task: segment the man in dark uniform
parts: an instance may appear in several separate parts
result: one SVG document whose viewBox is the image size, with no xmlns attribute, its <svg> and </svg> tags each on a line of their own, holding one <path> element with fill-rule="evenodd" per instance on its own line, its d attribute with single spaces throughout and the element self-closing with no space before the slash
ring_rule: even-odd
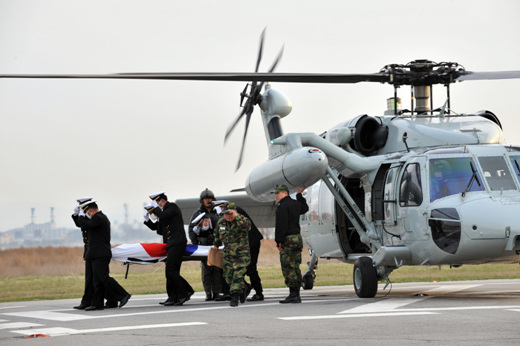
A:
<svg viewBox="0 0 520 346">
<path fill-rule="evenodd" d="M 166 238 L 167 256 L 165 272 L 166 272 L 167 283 L 166 288 L 168 296 L 168 300 L 164 302 L 164 306 L 177 306 L 182 305 L 189 300 L 194 291 L 187 281 L 180 275 L 182 260 L 186 250 L 187 240 L 184 229 L 184 225 L 180 208 L 174 203 L 169 202 L 164 191 L 148 196 L 152 199 L 153 208 L 148 213 L 153 214 L 159 219 L 155 224 L 155 226 L 158 234 L 163 235 L 163 239 Z"/>
<path fill-rule="evenodd" d="M 154 208 L 151 203 L 143 207 L 146 211 L 144 214 L 144 220 L 145 218 L 144 224 L 153 231 L 157 231 L 155 232 L 162 237 L 162 243 L 167 244 L 166 232 L 163 232 L 158 222 L 158 218 L 153 214 L 150 213 Z M 166 265 L 165 265 L 165 269 L 166 287 L 169 287 L 168 277 L 166 269 Z M 163 305 L 171 301 L 167 298 L 165 301 L 159 302 L 159 304 Z M 166 263 L 167 259 L 163 260 Z"/>
<path fill-rule="evenodd" d="M 95 201 L 88 201 L 80 206 L 85 216 L 79 215 L 73 216 L 75 223 L 83 230 L 87 232 L 88 243 L 85 258 L 86 262 L 90 263 L 91 267 L 93 282 L 93 288 L 94 292 L 91 305 L 85 309 L 86 311 L 99 310 L 104 310 L 104 299 L 105 295 L 116 301 L 119 301 L 119 307 L 121 308 L 127 303 L 131 296 L 126 290 L 118 284 L 116 280 L 109 276 L 109 264 L 112 256 L 110 243 L 111 235 L 109 219 L 99 210 Z"/>
<path fill-rule="evenodd" d="M 82 233 L 82 237 L 84 245 L 84 249 L 83 258 L 85 262 L 85 284 L 84 293 L 79 306 L 74 306 L 74 309 L 83 310 L 88 307 L 92 305 L 93 291 L 93 284 L 92 269 L 90 261 L 86 260 L 85 257 L 87 251 L 88 243 L 87 231 L 80 228 Z M 79 204 L 75 208 L 72 217 L 77 227 L 81 227 L 77 223 L 77 216 L 83 211 L 80 209 L 80 205 L 87 202 L 92 200 L 92 198 L 89 197 L 85 198 L 79 198 L 75 201 Z"/>
<path fill-rule="evenodd" d="M 223 217 L 219 219 L 215 233 L 214 247 L 217 248 L 224 243 L 223 269 L 224 273 L 224 277 L 230 288 L 231 299 L 230 306 L 234 307 L 238 306 L 238 300 L 240 297 L 240 302 L 244 303 L 246 299 L 246 286 L 244 278 L 248 266 L 250 262 L 249 237 L 249 233 L 251 225 L 249 219 L 238 214 L 234 203 L 226 203 L 223 207 Z"/>
<path fill-rule="evenodd" d="M 260 250 L 261 242 L 263 238 L 261 233 L 256 226 L 251 218 L 243 208 L 237 206 L 237 213 L 249 219 L 251 223 L 251 229 L 249 233 L 249 239 L 250 253 L 251 261 L 247 268 L 246 274 L 250 277 L 251 284 L 247 284 L 246 290 L 246 297 L 251 290 L 251 286 L 255 290 L 255 294 L 250 298 L 247 299 L 247 301 L 264 301 L 263 290 L 261 283 L 261 280 L 257 268 L 258 258 Z"/>
<path fill-rule="evenodd" d="M 199 200 L 201 204 L 200 208 L 195 211 L 192 215 L 188 229 L 191 242 L 195 245 L 213 245 L 214 239 L 214 230 L 220 217 L 214 208 L 212 202 L 216 200 L 212 191 L 207 188 L 201 192 Z M 218 297 L 221 290 L 222 274 L 222 269 L 215 266 L 208 266 L 207 260 L 200 261 L 201 271 L 201 278 L 206 295 L 206 301 L 211 301 Z"/>
<path fill-rule="evenodd" d="M 276 212 L 275 235 L 275 240 L 280 253 L 280 260 L 285 283 L 290 288 L 290 295 L 283 300 L 279 301 L 281 303 L 301 303 L 300 290 L 302 279 L 300 268 L 301 260 L 301 254 L 303 246 L 299 222 L 300 215 L 306 213 L 309 209 L 305 199 L 301 194 L 306 188 L 297 188 L 297 200 L 292 199 L 289 195 L 289 188 L 285 185 L 276 185 L 275 192 L 276 199 L 279 204 Z"/>
</svg>

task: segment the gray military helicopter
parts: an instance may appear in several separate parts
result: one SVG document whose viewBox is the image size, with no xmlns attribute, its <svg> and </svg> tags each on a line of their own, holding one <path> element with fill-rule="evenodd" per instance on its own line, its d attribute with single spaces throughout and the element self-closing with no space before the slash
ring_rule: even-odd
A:
<svg viewBox="0 0 520 346">
<path fill-rule="evenodd" d="M 250 119 L 256 106 L 260 107 L 269 153 L 269 159 L 251 172 L 241 193 L 217 197 L 235 202 L 248 211 L 258 227 L 274 227 L 275 201 L 273 189 L 276 184 L 286 184 L 294 194 L 297 187 L 307 187 L 306 196 L 310 209 L 300 220 L 304 242 L 312 254 L 302 283 L 305 289 L 313 288 L 318 258 L 335 259 L 354 264 L 353 277 L 356 294 L 362 298 L 375 297 L 379 281 L 389 282 L 390 272 L 404 265 L 446 265 L 455 266 L 493 262 L 520 262 L 520 222 L 516 219 L 520 212 L 520 147 L 505 145 L 499 117 L 487 110 L 465 114 L 454 113 L 450 107 L 450 84 L 461 81 L 520 78 L 520 71 L 472 72 L 455 62 L 435 62 L 422 60 L 384 66 L 378 73 L 354 74 L 274 73 L 280 54 L 267 73 L 258 73 L 264 40 L 262 35 L 255 73 L 134 73 L 91 75 L 0 75 L 0 78 L 84 78 L 243 81 L 250 82 L 240 95 L 242 110 L 225 135 L 226 140 L 245 115 L 245 130 L 237 170 L 240 166 Z M 388 100 L 388 109 L 380 116 L 360 115 L 337 125 L 323 133 L 284 133 L 280 121 L 292 111 L 292 104 L 285 95 L 271 87 L 270 82 L 309 83 L 352 83 L 367 82 L 388 83 L 394 87 L 394 96 Z M 447 91 L 446 102 L 439 109 L 431 109 L 432 85 L 444 85 Z M 189 220 L 193 210 L 199 206 L 199 198 L 176 200 L 183 211 L 184 220 Z M 396 91 L 402 86 L 411 86 L 411 109 L 403 109 Z"/>
</svg>

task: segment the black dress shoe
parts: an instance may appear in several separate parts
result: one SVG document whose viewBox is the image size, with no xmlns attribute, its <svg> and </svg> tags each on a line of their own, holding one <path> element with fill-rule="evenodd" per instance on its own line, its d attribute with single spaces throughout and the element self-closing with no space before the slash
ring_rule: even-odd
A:
<svg viewBox="0 0 520 346">
<path fill-rule="evenodd" d="M 169 300 L 165 302 L 164 302 L 163 306 L 172 306 L 176 305 L 176 303 L 170 300 Z"/>
<path fill-rule="evenodd" d="M 110 303 L 107 302 L 104 306 L 104 308 L 117 308 L 118 306 L 117 302 L 113 303 L 112 302 Z"/>
<path fill-rule="evenodd" d="M 169 297 L 167 300 L 163 302 L 159 302 L 159 304 L 164 305 L 169 302 L 170 302 L 170 301 Z"/>
<path fill-rule="evenodd" d="M 85 307 L 85 311 L 91 311 L 100 310 L 104 310 L 104 308 L 102 307 L 90 306 L 86 308 Z"/>
<path fill-rule="evenodd" d="M 72 307 L 75 309 L 81 310 L 85 310 L 88 306 L 83 304 L 81 304 L 77 306 Z"/>
<path fill-rule="evenodd" d="M 121 308 L 125 305 L 126 305 L 130 298 L 131 298 L 131 294 L 127 294 L 127 296 L 126 296 L 121 300 L 119 304 L 119 308 Z"/>
<path fill-rule="evenodd" d="M 176 306 L 181 306 L 186 302 L 190 300 L 190 298 L 193 293 L 189 294 L 185 296 L 186 297 L 180 299 L 173 304 Z"/>
<path fill-rule="evenodd" d="M 263 294 L 254 294 L 252 297 L 247 299 L 247 301 L 263 301 L 264 299 L 264 298 Z"/>
</svg>

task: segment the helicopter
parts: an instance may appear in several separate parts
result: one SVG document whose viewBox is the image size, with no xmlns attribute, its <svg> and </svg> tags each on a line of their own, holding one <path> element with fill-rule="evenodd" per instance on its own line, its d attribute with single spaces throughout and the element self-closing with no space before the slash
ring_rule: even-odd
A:
<svg viewBox="0 0 520 346">
<path fill-rule="evenodd" d="M 390 273 L 404 265 L 445 265 L 456 266 L 494 262 L 520 262 L 520 223 L 515 218 L 520 212 L 520 147 L 505 144 L 501 123 L 495 114 L 488 110 L 458 114 L 450 109 L 450 85 L 461 81 L 520 78 L 520 71 L 473 72 L 454 62 L 436 62 L 422 59 L 403 64 L 387 64 L 378 73 L 359 74 L 274 73 L 282 54 L 283 48 L 267 73 L 258 72 L 263 53 L 263 34 L 254 73 L 131 73 L 87 75 L 0 75 L 0 78 L 67 78 L 244 81 L 248 83 L 240 95 L 242 110 L 225 135 L 226 140 L 243 118 L 246 123 L 237 169 L 240 167 L 250 119 L 256 106 L 260 108 L 268 150 L 268 160 L 252 170 L 239 194 L 218 197 L 234 202 L 245 209 L 259 227 L 274 227 L 276 210 L 274 185 L 287 184 L 292 195 L 298 187 L 306 187 L 305 197 L 310 211 L 300 217 L 302 237 L 311 254 L 307 269 L 303 274 L 303 289 L 313 289 L 319 258 L 335 259 L 354 264 L 353 279 L 356 295 L 361 298 L 375 297 L 380 281 L 390 283 Z M 276 82 L 301 83 L 351 83 L 372 82 L 393 85 L 395 95 L 387 100 L 387 111 L 377 116 L 363 114 L 342 122 L 323 133 L 284 133 L 280 121 L 292 111 L 292 104 L 284 94 L 270 85 Z M 445 105 L 435 110 L 430 107 L 433 85 L 444 85 L 447 92 Z M 193 210 L 199 207 L 199 198 L 175 200 L 183 212 L 183 219 L 188 221 Z M 403 109 L 397 91 L 402 86 L 410 86 L 411 109 Z"/>
</svg>

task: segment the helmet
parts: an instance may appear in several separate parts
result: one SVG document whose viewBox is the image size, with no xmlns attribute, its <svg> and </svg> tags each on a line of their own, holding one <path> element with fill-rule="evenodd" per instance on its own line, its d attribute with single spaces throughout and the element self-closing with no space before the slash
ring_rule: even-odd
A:
<svg viewBox="0 0 520 346">
<path fill-rule="evenodd" d="M 203 203 L 203 199 L 208 198 L 212 198 L 210 199 L 214 200 L 216 199 L 212 191 L 207 188 L 201 192 L 199 201 L 200 201 L 201 205 Z"/>
</svg>

